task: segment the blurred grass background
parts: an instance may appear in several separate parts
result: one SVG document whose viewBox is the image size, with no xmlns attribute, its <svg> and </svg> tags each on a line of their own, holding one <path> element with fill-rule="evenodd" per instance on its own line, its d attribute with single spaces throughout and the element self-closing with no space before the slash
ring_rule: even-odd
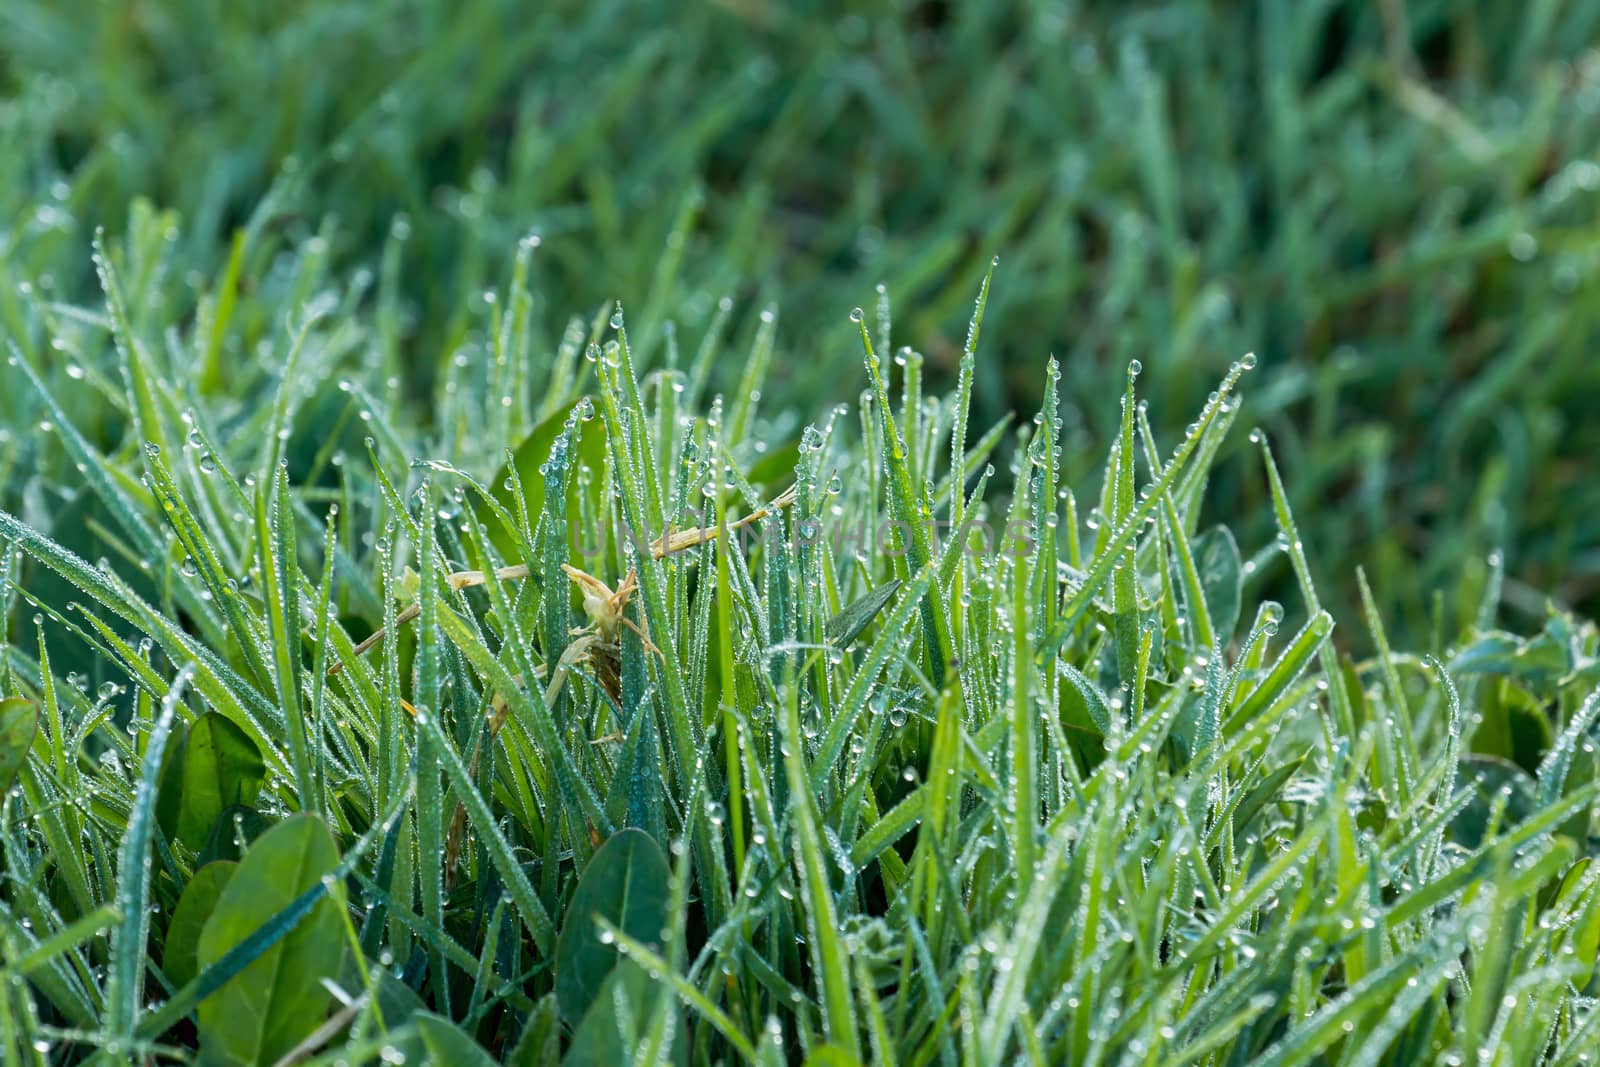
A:
<svg viewBox="0 0 1600 1067">
<path fill-rule="evenodd" d="M 1169 446 L 1230 361 L 1253 349 L 1262 361 L 1243 419 L 1272 431 L 1324 586 L 1347 618 L 1358 564 L 1366 566 L 1396 632 L 1429 633 L 1437 588 L 1447 611 L 1468 610 L 1491 549 L 1507 553 L 1507 606 L 1527 626 L 1549 595 L 1592 613 L 1600 599 L 1600 6 L 1580 0 L 1156 0 L 1146 3 L 527 3 L 4 0 L 0 17 L 0 328 L 48 374 L 89 379 L 111 364 L 88 243 L 102 225 L 130 283 L 133 320 L 156 341 L 182 324 L 223 322 L 188 388 L 249 399 L 282 361 L 275 322 L 322 286 L 338 289 L 344 311 L 379 323 L 351 343 L 347 362 L 389 380 L 425 424 L 454 355 L 481 343 L 487 292 L 504 285 L 519 239 L 540 236 L 531 264 L 533 348 L 555 347 L 569 318 L 622 298 L 648 360 L 661 358 L 672 324 L 690 349 L 730 295 L 735 337 L 749 338 L 765 305 L 779 306 L 778 349 L 768 402 L 810 410 L 854 397 L 863 383 L 846 313 L 888 288 L 899 344 L 917 349 L 937 385 L 949 381 L 982 271 L 1001 255 L 980 352 L 979 413 L 1034 410 L 1043 355 L 1063 360 L 1067 476 L 1077 487 L 1103 457 L 1125 362 L 1141 358 L 1154 421 Z M 71 498 L 77 478 L 33 429 L 42 415 L 25 389 L 0 390 L 0 461 L 6 506 L 45 513 Z M 1225 464 L 1211 505 L 1243 531 L 1271 538 L 1263 484 L 1244 464 Z M 102 449 L 130 446 L 111 388 L 76 390 Z M 325 273 L 281 278 L 285 250 L 309 251 Z M 727 361 L 716 384 L 732 390 L 742 368 Z"/>
</svg>

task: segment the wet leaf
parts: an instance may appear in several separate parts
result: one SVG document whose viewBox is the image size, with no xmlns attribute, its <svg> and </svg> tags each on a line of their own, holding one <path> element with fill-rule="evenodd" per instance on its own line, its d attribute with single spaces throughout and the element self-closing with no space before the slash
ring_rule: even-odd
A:
<svg viewBox="0 0 1600 1067">
<path fill-rule="evenodd" d="M 1536 786 L 1533 778 L 1514 763 L 1494 756 L 1475 754 L 1462 758 L 1458 772 L 1460 785 L 1473 791 L 1466 806 L 1450 822 L 1451 835 L 1464 847 L 1474 849 L 1481 845 L 1488 831 L 1493 813 L 1503 798 L 1504 810 L 1497 824 L 1497 832 L 1502 833 L 1529 817 L 1536 808 Z"/>
<path fill-rule="evenodd" d="M 0 700 L 0 794 L 10 790 L 27 758 L 37 732 L 38 718 L 37 707 L 30 701 L 20 696 Z"/>
<path fill-rule="evenodd" d="M 633 961 L 624 960 L 612 970 L 597 988 L 595 997 L 575 1029 L 563 1067 L 604 1067 L 629 1062 L 646 1035 L 651 1017 L 660 998 L 669 994 Z M 683 1063 L 681 1034 L 675 1026 L 672 1061 Z"/>
<path fill-rule="evenodd" d="M 562 406 L 537 425 L 513 450 L 512 458 L 525 502 L 530 523 L 536 524 L 544 509 L 545 479 L 540 469 L 550 457 L 553 446 L 570 414 L 584 398 Z M 598 472 L 604 467 L 606 452 L 606 432 L 603 420 L 597 417 L 580 423 L 573 456 L 574 466 L 585 465 L 597 474 L 588 484 L 591 508 L 600 491 Z M 521 502 L 516 500 L 514 490 L 506 486 L 511 470 L 503 463 L 488 486 L 492 494 L 514 516 L 520 516 Z M 492 540 L 497 548 L 510 559 L 518 531 L 501 530 L 500 524 L 491 520 L 486 512 L 483 517 L 489 524 Z M 569 479 L 569 496 L 580 491 L 580 478 Z"/>
<path fill-rule="evenodd" d="M 825 633 L 830 643 L 839 648 L 848 648 L 891 600 L 902 584 L 898 579 L 891 579 L 870 590 L 842 609 L 825 623 Z"/>
<path fill-rule="evenodd" d="M 193 848 L 199 848 L 223 811 L 229 807 L 252 805 L 259 795 L 265 778 L 265 763 L 257 746 L 242 729 L 218 713 L 210 712 L 200 717 L 190 728 L 182 759 L 181 777 L 182 785 L 176 837 Z"/>
<path fill-rule="evenodd" d="M 238 862 L 216 861 L 199 868 L 184 889 L 168 926 L 162 958 L 162 967 L 169 980 L 176 986 L 184 986 L 198 974 L 198 947 L 203 928 L 213 913 L 223 891 L 238 868 Z"/>
<path fill-rule="evenodd" d="M 648 945 L 659 945 L 666 922 L 670 875 L 665 855 L 651 836 L 639 829 L 625 829 L 612 836 L 590 859 L 568 908 L 558 942 L 556 958 L 556 994 L 563 1019 L 575 1023 L 587 1013 L 621 956 L 615 947 L 603 940 L 595 919 L 601 916 L 629 935 Z"/>
<path fill-rule="evenodd" d="M 461 1067 L 493 1067 L 496 1061 L 480 1046 L 451 1020 L 430 1012 L 419 1012 L 414 1020 L 429 1063 L 457 1065 Z"/>
<path fill-rule="evenodd" d="M 524 1025 L 522 1033 L 506 1061 L 512 1067 L 555 1067 L 560 1061 L 560 1023 L 557 1004 L 553 994 L 548 994 L 538 1000 Z"/>
<path fill-rule="evenodd" d="M 1242 563 L 1240 553 L 1232 533 L 1226 526 L 1217 525 L 1207 530 L 1192 540 L 1191 545 L 1204 596 L 1214 632 L 1219 643 L 1225 645 L 1229 642 L 1239 620 L 1242 588 Z"/>
<path fill-rule="evenodd" d="M 224 810 L 212 825 L 197 858 L 197 863 L 202 866 L 218 860 L 238 860 L 249 845 L 274 825 L 276 821 L 272 817 L 253 808 L 241 806 L 233 806 Z"/>
<path fill-rule="evenodd" d="M 198 1006 L 201 1045 L 210 1055 L 228 1063 L 272 1063 L 323 1023 L 331 995 L 321 982 L 338 975 L 344 951 L 343 889 L 336 885 L 285 936 Z M 221 893 L 199 939 L 197 957 L 201 970 L 211 965 L 331 872 L 339 862 L 339 850 L 325 825 L 313 815 L 297 815 L 272 828 L 253 843 Z"/>
</svg>

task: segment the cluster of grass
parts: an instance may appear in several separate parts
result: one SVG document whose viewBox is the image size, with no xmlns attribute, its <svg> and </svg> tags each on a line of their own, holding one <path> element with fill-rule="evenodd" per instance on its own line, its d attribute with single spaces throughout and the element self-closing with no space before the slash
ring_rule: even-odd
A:
<svg viewBox="0 0 1600 1067">
<path fill-rule="evenodd" d="M 0 1042 L 5 1062 L 466 1063 L 1591 1063 L 1600 1044 L 1600 755 L 1600 480 L 1594 476 L 1600 329 L 1600 8 L 1577 0 L 875 4 L 424 3 L 8 2 L 0 4 Z"/>
<path fill-rule="evenodd" d="M 5 380 L 14 402 L 36 406 L 77 492 L 29 480 L 20 515 L 0 511 L 3 598 L 0 1043 L 9 1062 L 398 1063 L 1245 1063 L 1588 1063 L 1599 1040 L 1600 867 L 1593 864 L 1600 633 L 1555 610 L 1529 640 L 1497 631 L 1500 561 L 1415 654 L 1390 647 L 1372 589 L 1335 636 L 1265 432 L 1236 429 L 1257 359 L 1233 361 L 1181 434 L 1154 428 L 1136 385 L 1160 377 L 1129 362 L 1121 388 L 1088 403 L 1114 413 L 1098 478 L 1072 485 L 1060 366 L 1039 365 L 1035 419 L 975 418 L 995 315 L 983 282 L 950 395 L 926 389 L 919 361 L 888 358 L 902 337 L 888 300 L 848 316 L 859 401 L 808 412 L 780 399 L 770 315 L 747 347 L 730 347 L 723 312 L 695 336 L 665 330 L 647 362 L 615 304 L 546 345 L 529 335 L 531 241 L 523 243 L 498 298 L 471 311 L 472 344 L 443 366 L 429 423 L 416 424 L 389 363 L 392 308 L 359 278 L 329 275 L 326 243 L 312 238 L 181 319 L 160 301 L 167 224 L 152 217 L 96 253 L 103 303 L 30 303 L 60 345 L 34 353 L 14 344 Z M 1276 531 L 1258 540 L 1200 520 L 1209 485 L 1261 484 Z M 713 392 L 712 367 L 742 367 L 736 392 Z M 249 330 L 258 338 L 242 359 L 224 339 Z"/>
<path fill-rule="evenodd" d="M 120 237 L 182 212 L 181 236 L 131 285 L 130 314 L 158 325 L 198 313 L 221 325 L 220 356 L 246 359 L 268 324 L 229 322 L 234 278 L 268 278 L 281 249 L 320 234 L 339 275 L 365 268 L 393 313 L 377 348 L 422 420 L 477 320 L 482 291 L 502 285 L 505 250 L 533 230 L 544 244 L 530 267 L 537 329 L 561 330 L 566 313 L 627 296 L 637 344 L 655 355 L 668 319 L 697 326 L 731 293 L 737 329 L 754 331 L 761 307 L 781 302 L 784 321 L 773 384 L 810 407 L 849 399 L 836 360 L 808 357 L 850 343 L 838 315 L 885 281 L 903 308 L 897 340 L 922 354 L 930 382 L 953 386 L 967 304 L 993 253 L 1008 257 L 977 403 L 985 419 L 1033 404 L 1035 358 L 1053 351 L 1063 363 L 1064 475 L 1076 485 L 1092 477 L 1095 446 L 1116 432 L 1116 410 L 1101 403 L 1130 357 L 1145 361 L 1155 428 L 1176 432 L 1240 351 L 1264 358 L 1252 412 L 1299 472 L 1291 492 L 1315 542 L 1329 605 L 1356 611 L 1355 565 L 1365 563 L 1394 631 L 1424 641 L 1437 630 L 1435 591 L 1449 613 L 1471 609 L 1454 594 L 1461 569 L 1499 548 L 1508 560 L 1507 604 L 1536 626 L 1546 591 L 1591 614 L 1600 602 L 1600 483 L 1590 475 L 1600 436 L 1584 405 L 1600 383 L 1596 144 L 1600 142 L 1600 9 L 1582 0 L 1328 0 L 1235 4 L 1200 1 L 952 4 L 929 0 L 792 5 L 750 0 L 703 5 L 609 0 L 552 3 L 307 0 L 264 7 L 205 0 L 106 6 L 89 0 L 9 0 L 0 22 L 0 316 L 35 360 L 57 335 L 37 325 L 17 286 L 72 304 L 94 298 L 83 250 L 96 225 Z M 1214 512 L 1265 536 L 1266 500 L 1256 479 L 1223 478 L 1213 488 Z M 40 418 L 30 393 L 0 397 L 8 426 Z"/>
</svg>

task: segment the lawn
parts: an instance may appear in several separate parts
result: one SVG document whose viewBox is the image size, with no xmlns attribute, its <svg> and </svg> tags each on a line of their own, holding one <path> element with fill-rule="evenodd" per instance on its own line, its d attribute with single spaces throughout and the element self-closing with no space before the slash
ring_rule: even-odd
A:
<svg viewBox="0 0 1600 1067">
<path fill-rule="evenodd" d="M 1356 2 L 778 5 L 295 3 L 270 9 L 201 0 L 115 4 L 14 0 L 0 9 L 0 934 L 0 1044 L 9 1062 L 384 1063 L 1587 1063 L 1600 1047 L 1600 870 L 1592 818 L 1600 788 L 1600 428 L 1590 411 L 1600 378 L 1600 9 L 1581 3 Z"/>
</svg>

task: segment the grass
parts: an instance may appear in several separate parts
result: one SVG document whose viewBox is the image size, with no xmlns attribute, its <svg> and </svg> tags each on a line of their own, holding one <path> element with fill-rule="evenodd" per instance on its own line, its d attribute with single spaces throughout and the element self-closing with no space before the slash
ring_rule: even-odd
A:
<svg viewBox="0 0 1600 1067">
<path fill-rule="evenodd" d="M 1585 3 L 1007 4 L 764 5 L 295 3 L 266 13 L 198 0 L 116 7 L 16 0 L 0 6 L 0 1030 L 6 1063 L 1316 1063 L 1590 1063 L 1600 1042 L 1600 868 L 1595 867 L 1600 691 L 1596 389 L 1596 11 Z"/>
<path fill-rule="evenodd" d="M 1508 607 L 1521 627 L 1538 626 L 1547 596 L 1592 616 L 1600 607 L 1600 499 L 1587 462 L 1600 446 L 1584 400 L 1598 387 L 1596 306 L 1597 11 L 1575 0 L 1266 3 L 718 4 L 476 2 L 456 16 L 451 5 L 316 1 L 258 11 L 202 0 L 126 6 L 14 0 L 0 15 L 0 218 L 0 303 L 7 331 L 37 360 L 63 332 L 15 291 L 26 284 L 48 301 L 93 302 L 98 287 L 82 253 L 97 226 L 119 239 L 176 226 L 176 237 L 129 279 L 131 312 L 154 330 L 203 312 L 215 325 L 206 391 L 219 391 L 216 366 L 246 362 L 271 325 L 229 290 L 234 249 L 244 278 L 268 278 L 279 255 L 320 235 L 335 277 L 365 276 L 390 313 L 375 357 L 401 381 L 409 418 L 427 420 L 455 350 L 475 345 L 481 293 L 505 288 L 509 250 L 530 231 L 543 241 L 530 266 L 534 337 L 553 346 L 571 314 L 625 297 L 640 354 L 658 358 L 668 321 L 697 334 L 724 294 L 734 296 L 731 330 L 747 338 L 767 304 L 782 306 L 772 380 L 809 409 L 856 398 L 832 353 L 852 343 L 839 309 L 870 304 L 881 281 L 898 304 L 899 344 L 921 353 L 930 385 L 954 386 L 967 307 L 993 253 L 1007 256 L 975 404 L 985 421 L 1036 404 L 1036 361 L 1054 351 L 1063 367 L 1064 478 L 1083 485 L 1118 421 L 1110 396 L 1129 358 L 1144 361 L 1155 428 L 1177 433 L 1239 352 L 1264 359 L 1245 420 L 1265 426 L 1298 472 L 1289 489 L 1318 553 L 1325 598 L 1344 615 L 1361 609 L 1354 568 L 1364 565 L 1395 633 L 1428 641 L 1439 610 L 1460 615 L 1456 580 L 1469 560 L 1504 553 Z M 1260 482 L 1218 478 L 1211 513 L 1270 537 Z M 21 391 L 0 412 L 13 428 L 43 415 Z M 47 462 L 18 440 L 9 461 L 19 473 Z M 712 377 L 731 391 L 739 371 L 718 368 Z"/>
<path fill-rule="evenodd" d="M 953 394 L 926 393 L 916 363 L 883 359 L 900 335 L 891 314 L 848 316 L 863 363 L 861 403 L 809 413 L 779 403 L 759 334 L 739 393 L 708 395 L 705 369 L 732 354 L 713 327 L 641 361 L 622 307 L 608 307 L 555 348 L 524 342 L 524 267 L 473 325 L 486 342 L 450 364 L 432 424 L 417 426 L 372 358 L 388 326 L 307 248 L 242 291 L 294 294 L 298 312 L 265 318 L 274 351 L 215 396 L 202 389 L 210 324 L 204 317 L 156 335 L 129 312 L 143 250 L 119 244 L 97 251 L 105 309 L 57 310 L 78 347 L 107 353 L 61 382 L 17 347 L 7 372 L 49 415 L 51 436 L 81 476 L 71 524 L 4 513 L 6 655 L 3 945 L 0 1040 L 17 1063 L 120 1057 L 207 1062 L 619 1062 L 1465 1062 L 1585 1062 L 1594 1047 L 1600 872 L 1592 865 L 1599 634 L 1560 611 L 1526 641 L 1497 630 L 1501 569 L 1472 594 L 1476 609 L 1413 653 L 1391 646 L 1380 613 L 1334 621 L 1311 579 L 1317 544 L 1303 540 L 1265 432 L 1227 449 L 1259 365 L 1237 359 L 1181 437 L 1155 430 L 1138 387 L 1154 374 L 1131 363 L 1099 479 L 1075 488 L 1064 477 L 1061 369 L 1041 366 L 1039 417 L 987 425 L 972 412 L 1006 267 L 981 286 Z M 1200 522 L 1210 483 L 1224 478 L 1263 486 L 1278 534 L 1258 542 Z M 103 452 L 64 414 L 90 395 L 125 428 L 125 445 Z M 1262 595 L 1274 580 L 1298 590 L 1285 604 Z"/>
</svg>

